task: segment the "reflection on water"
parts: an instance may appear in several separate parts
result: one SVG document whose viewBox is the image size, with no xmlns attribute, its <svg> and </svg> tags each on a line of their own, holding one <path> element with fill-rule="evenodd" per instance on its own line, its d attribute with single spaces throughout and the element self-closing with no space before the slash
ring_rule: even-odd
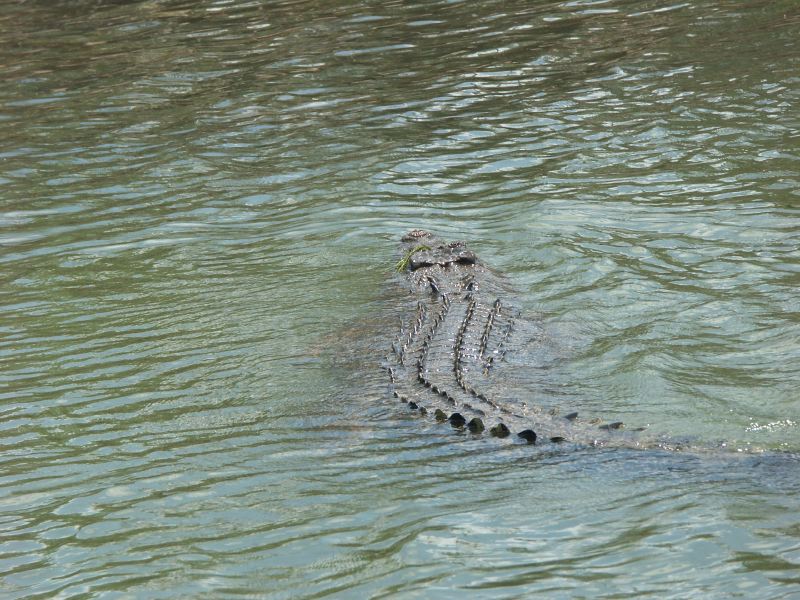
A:
<svg viewBox="0 0 800 600">
<path fill-rule="evenodd" d="M 798 9 L 793 2 L 710 1 L 668 4 L 647 1 L 358 3 L 113 1 L 5 3 L 0 11 L 0 247 L 0 478 L 0 588 L 4 597 L 451 596 L 461 589 L 482 597 L 656 596 L 787 597 L 800 593 L 797 571 L 800 342 L 798 166 Z M 542 317 L 567 350 L 551 368 L 549 398 L 578 410 L 694 439 L 768 448 L 778 453 L 721 458 L 620 451 L 548 452 L 454 434 L 391 403 L 379 364 L 397 327 L 398 290 L 391 282 L 398 236 L 413 226 L 464 239 L 515 283 L 521 304 Z"/>
</svg>

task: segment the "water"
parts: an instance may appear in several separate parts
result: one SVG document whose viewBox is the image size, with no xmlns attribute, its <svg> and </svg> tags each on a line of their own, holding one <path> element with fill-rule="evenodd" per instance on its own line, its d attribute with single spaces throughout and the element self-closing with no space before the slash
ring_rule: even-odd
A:
<svg viewBox="0 0 800 600">
<path fill-rule="evenodd" d="M 0 593 L 4 598 L 347 597 L 449 598 L 462 591 L 481 598 L 549 597 L 788 598 L 800 595 L 800 464 L 800 313 L 799 10 L 792 1 L 707 0 L 691 3 L 599 1 L 547 2 L 117 2 L 70 2 L 5 2 L 0 7 L 0 462 Z M 564 340 L 549 377 L 567 408 L 702 441 L 771 451 L 732 458 L 618 450 L 544 451 L 460 435 L 409 414 L 388 397 L 380 360 L 397 328 L 397 289 L 391 271 L 399 235 L 415 226 L 463 240 L 516 284 L 520 302 Z"/>
</svg>

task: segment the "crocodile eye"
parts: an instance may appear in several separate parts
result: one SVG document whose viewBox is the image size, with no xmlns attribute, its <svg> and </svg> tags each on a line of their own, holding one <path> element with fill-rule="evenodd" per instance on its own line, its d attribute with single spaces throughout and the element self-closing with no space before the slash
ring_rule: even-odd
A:
<svg viewBox="0 0 800 600">
<path fill-rule="evenodd" d="M 477 261 L 477 257 L 470 252 L 466 252 L 459 255 L 455 262 L 459 264 L 464 265 L 475 264 Z"/>
</svg>

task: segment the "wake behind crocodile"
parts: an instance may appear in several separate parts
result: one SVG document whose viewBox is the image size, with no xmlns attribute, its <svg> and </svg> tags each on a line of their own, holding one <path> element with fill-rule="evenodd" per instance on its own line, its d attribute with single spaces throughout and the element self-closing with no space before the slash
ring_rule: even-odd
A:
<svg viewBox="0 0 800 600">
<path fill-rule="evenodd" d="M 542 329 L 536 323 L 523 317 L 515 301 L 513 289 L 503 277 L 484 264 L 464 242 L 445 242 L 426 231 L 414 230 L 402 237 L 401 256 L 397 268 L 411 292 L 412 302 L 393 343 L 385 365 L 389 376 L 391 394 L 413 410 L 469 435 L 485 436 L 537 445 L 574 445 L 600 447 L 654 448 L 673 451 L 680 450 L 723 452 L 743 449 L 728 448 L 727 444 L 703 445 L 687 440 L 677 440 L 640 426 L 627 427 L 620 421 L 606 421 L 596 416 L 584 416 L 565 408 L 546 408 L 529 402 L 527 398 L 510 395 L 502 380 L 508 375 L 504 369 L 515 352 L 526 353 L 537 343 L 537 333 Z"/>
</svg>

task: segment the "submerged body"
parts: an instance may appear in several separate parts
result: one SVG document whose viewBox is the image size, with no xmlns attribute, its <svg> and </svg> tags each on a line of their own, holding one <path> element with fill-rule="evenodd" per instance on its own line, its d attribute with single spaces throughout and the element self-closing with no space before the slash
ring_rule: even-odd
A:
<svg viewBox="0 0 800 600">
<path fill-rule="evenodd" d="M 413 230 L 402 238 L 402 258 L 397 266 L 410 286 L 415 303 L 392 346 L 387 365 L 393 396 L 440 421 L 476 434 L 516 439 L 533 445 L 571 443 L 596 446 L 655 447 L 666 449 L 680 449 L 685 445 L 659 437 L 644 439 L 641 430 L 625 430 L 621 422 L 605 422 L 596 418 L 583 419 L 576 412 L 549 410 L 529 404 L 526 398 L 508 396 L 503 367 L 510 352 L 535 353 L 535 345 L 542 343 L 541 329 L 536 323 L 523 319 L 514 302 L 513 291 L 501 276 L 483 264 L 464 242 L 444 242 L 426 231 Z"/>
</svg>

